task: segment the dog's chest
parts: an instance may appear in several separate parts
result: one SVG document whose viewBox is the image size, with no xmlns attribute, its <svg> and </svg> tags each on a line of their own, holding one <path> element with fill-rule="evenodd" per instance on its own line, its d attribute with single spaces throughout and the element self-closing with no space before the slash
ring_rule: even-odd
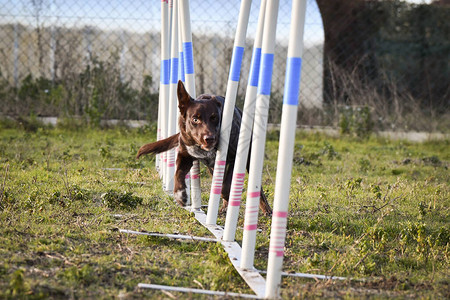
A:
<svg viewBox="0 0 450 300">
<path fill-rule="evenodd" d="M 206 165 L 210 167 L 214 167 L 216 154 L 216 150 L 215 149 L 209 150 L 211 151 L 206 151 L 202 149 L 198 146 L 186 146 L 188 153 L 192 156 L 201 161 Z"/>
</svg>

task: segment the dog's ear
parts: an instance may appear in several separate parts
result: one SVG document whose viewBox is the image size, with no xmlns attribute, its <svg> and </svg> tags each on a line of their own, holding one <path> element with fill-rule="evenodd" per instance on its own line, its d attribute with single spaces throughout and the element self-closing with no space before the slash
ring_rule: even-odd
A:
<svg viewBox="0 0 450 300">
<path fill-rule="evenodd" d="M 179 79 L 177 88 L 178 102 L 179 103 L 178 105 L 180 112 L 180 113 L 184 118 L 187 109 L 190 104 L 193 100 L 186 90 L 182 81 L 180 80 Z"/>
<path fill-rule="evenodd" d="M 213 98 L 212 98 L 215 102 L 220 112 L 223 108 L 223 104 L 224 98 L 220 96 L 213 96 Z"/>
</svg>

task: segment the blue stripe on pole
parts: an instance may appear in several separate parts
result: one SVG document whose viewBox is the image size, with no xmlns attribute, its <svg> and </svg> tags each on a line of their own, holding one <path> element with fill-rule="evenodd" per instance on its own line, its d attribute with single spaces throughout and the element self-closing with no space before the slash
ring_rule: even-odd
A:
<svg viewBox="0 0 450 300">
<path fill-rule="evenodd" d="M 283 104 L 292 105 L 298 106 L 299 93 L 301 73 L 301 69 L 302 61 L 301 57 L 287 57 L 287 65 L 285 85 L 284 91 Z"/>
<path fill-rule="evenodd" d="M 271 89 L 271 85 L 273 66 L 274 54 L 272 53 L 263 53 L 261 58 L 261 62 L 260 79 L 258 86 L 258 94 L 266 95 L 270 95 Z"/>
<path fill-rule="evenodd" d="M 172 58 L 171 64 L 170 68 L 171 66 L 170 80 L 172 84 L 176 84 L 178 80 L 178 71 L 179 65 L 178 67 L 179 59 L 177 58 Z"/>
<path fill-rule="evenodd" d="M 163 84 L 169 84 L 170 82 L 170 60 L 168 59 L 166 60 L 162 60 L 161 63 L 161 67 L 160 82 Z"/>
<path fill-rule="evenodd" d="M 182 53 L 181 51 L 179 56 L 180 58 L 179 71 L 180 69 L 179 74 L 179 79 L 184 82 L 185 82 L 185 78 L 184 65 L 184 56 L 183 51 Z"/>
<path fill-rule="evenodd" d="M 233 81 L 238 82 L 240 77 L 240 73 L 243 55 L 244 53 L 244 47 L 235 46 L 232 57 L 231 68 L 230 72 L 229 79 Z"/>
<path fill-rule="evenodd" d="M 193 53 L 192 42 L 186 42 L 184 43 L 183 44 L 183 48 L 185 67 L 185 74 L 194 74 L 194 68 Z"/>
<path fill-rule="evenodd" d="M 255 48 L 253 52 L 253 54 L 251 64 L 251 71 L 249 76 L 250 80 L 249 81 L 249 85 L 252 86 L 257 87 L 258 83 L 261 59 L 261 48 Z"/>
</svg>

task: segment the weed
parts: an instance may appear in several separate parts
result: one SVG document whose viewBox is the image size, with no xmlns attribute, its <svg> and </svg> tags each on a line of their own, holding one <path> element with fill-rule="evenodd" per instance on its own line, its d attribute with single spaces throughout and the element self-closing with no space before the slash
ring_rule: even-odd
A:
<svg viewBox="0 0 450 300">
<path fill-rule="evenodd" d="M 9 284 L 8 294 L 14 298 L 16 297 L 23 296 L 29 289 L 25 281 L 24 270 L 25 269 L 18 269 L 12 273 L 11 278 Z"/>
<path fill-rule="evenodd" d="M 1 195 L 0 196 L 0 210 L 3 210 L 12 206 L 16 202 L 14 197 L 12 193 L 7 190 L 3 190 Z"/>
<path fill-rule="evenodd" d="M 434 156 L 426 157 L 425 157 L 422 159 L 425 164 L 429 164 L 435 167 L 443 165 L 440 159 L 437 156 L 433 155 Z"/>
<path fill-rule="evenodd" d="M 381 199 L 382 195 L 380 186 L 378 185 L 371 185 L 370 187 L 371 189 L 371 191 L 374 195 L 376 200 L 377 199 Z"/>
<path fill-rule="evenodd" d="M 104 204 L 109 208 L 113 210 L 120 209 L 129 210 L 133 209 L 142 204 L 143 200 L 140 196 L 134 196 L 132 192 L 120 192 L 113 190 L 109 190 L 101 196 Z"/>
<path fill-rule="evenodd" d="M 339 154 L 329 142 L 325 141 L 324 143 L 324 147 L 321 152 L 322 155 L 324 155 L 330 160 L 341 157 L 339 155 Z"/>
<path fill-rule="evenodd" d="M 360 188 L 363 180 L 362 178 L 354 178 L 356 179 L 351 179 L 346 181 L 346 184 L 345 184 L 348 189 L 350 189 L 350 192 L 354 192 L 353 191 Z"/>
<path fill-rule="evenodd" d="M 92 193 L 87 190 L 81 188 L 76 185 L 67 188 L 66 190 L 62 191 L 56 191 L 50 195 L 49 199 L 49 203 L 53 205 L 58 205 L 62 207 L 66 207 L 71 205 L 74 201 L 86 201 L 90 198 Z"/>
<path fill-rule="evenodd" d="M 97 276 L 98 275 L 94 274 L 94 271 L 92 267 L 88 265 L 84 265 L 83 267 L 79 268 L 77 266 L 73 266 L 66 269 L 63 273 L 63 277 L 67 280 L 73 282 L 77 284 L 86 285 L 88 285 L 94 282 L 95 282 Z"/>
<path fill-rule="evenodd" d="M 102 158 L 107 159 L 105 158 L 109 158 L 111 157 L 111 153 L 109 147 L 107 146 L 105 147 L 101 147 L 99 150 L 99 152 Z"/>
<path fill-rule="evenodd" d="M 359 165 L 359 169 L 360 171 L 365 173 L 366 172 L 371 168 L 371 165 L 370 160 L 369 160 L 365 158 L 360 158 L 358 161 Z"/>
<path fill-rule="evenodd" d="M 344 106 L 341 110 L 339 119 L 339 123 L 340 133 L 348 135 L 353 135 L 359 138 L 367 139 L 373 131 L 373 125 L 370 108 L 367 106 L 360 107 L 358 106 L 354 107 L 348 106 Z"/>
</svg>

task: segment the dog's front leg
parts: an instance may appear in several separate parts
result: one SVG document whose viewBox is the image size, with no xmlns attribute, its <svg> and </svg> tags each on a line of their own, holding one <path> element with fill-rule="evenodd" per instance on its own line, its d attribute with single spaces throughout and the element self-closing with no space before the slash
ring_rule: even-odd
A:
<svg viewBox="0 0 450 300">
<path fill-rule="evenodd" d="M 187 152 L 179 151 L 176 162 L 176 169 L 174 181 L 174 197 L 177 202 L 180 206 L 186 206 L 187 201 L 187 197 L 186 184 L 185 179 L 193 164 L 193 160 L 191 156 Z"/>
<path fill-rule="evenodd" d="M 262 187 L 261 186 L 260 202 L 259 206 L 264 215 L 268 216 L 272 216 L 272 210 L 269 204 Z"/>
</svg>

